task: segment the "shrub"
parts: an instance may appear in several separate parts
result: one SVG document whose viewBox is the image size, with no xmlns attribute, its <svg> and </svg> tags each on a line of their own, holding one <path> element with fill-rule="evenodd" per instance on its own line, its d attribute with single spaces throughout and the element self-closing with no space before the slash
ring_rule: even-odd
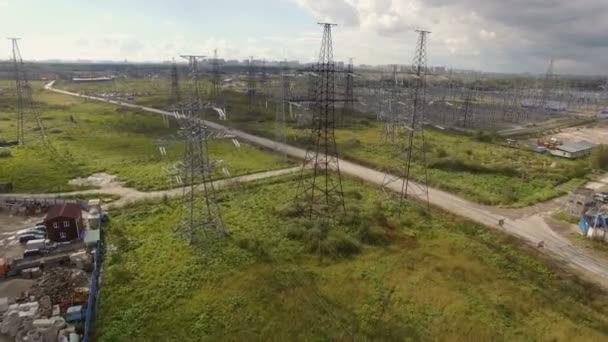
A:
<svg viewBox="0 0 608 342">
<path fill-rule="evenodd" d="M 294 226 L 296 225 L 289 227 L 287 231 L 287 236 L 289 239 L 296 240 L 301 240 L 306 236 L 307 232 L 305 228 L 301 226 Z"/>
<path fill-rule="evenodd" d="M 499 174 L 511 177 L 519 176 L 519 172 L 515 169 L 509 166 L 500 166 L 488 167 L 477 162 L 470 162 L 454 158 L 446 158 L 429 163 L 430 168 L 438 169 L 446 171 L 459 172 L 465 172 L 485 174 Z"/>
<path fill-rule="evenodd" d="M 336 230 L 332 230 L 326 239 L 321 242 L 321 250 L 323 254 L 331 256 L 347 257 L 355 254 L 360 251 L 360 246 L 358 242 L 354 239 L 343 232 Z"/>
<path fill-rule="evenodd" d="M 360 140 L 356 139 L 350 139 L 348 140 L 347 140 L 342 143 L 341 144 L 341 148 L 345 150 L 353 148 L 359 147 L 361 144 Z"/>
<path fill-rule="evenodd" d="M 441 158 L 447 157 L 448 154 L 445 149 L 441 148 L 437 148 L 436 151 L 438 157 Z"/>
<path fill-rule="evenodd" d="M 350 198 L 357 200 L 361 200 L 363 197 L 359 191 L 355 190 L 350 190 L 345 192 L 344 191 L 344 196 Z"/>
<path fill-rule="evenodd" d="M 488 143 L 493 141 L 494 138 L 492 134 L 488 132 L 480 131 L 479 131 L 475 133 L 474 138 L 476 140 L 480 142 L 484 142 Z"/>
<path fill-rule="evenodd" d="M 382 245 L 390 243 L 394 239 L 385 228 L 376 225 L 360 224 L 358 232 L 358 237 L 360 241 L 368 244 L 375 245 Z"/>
<path fill-rule="evenodd" d="M 271 257 L 267 247 L 259 240 L 254 240 L 246 238 L 238 240 L 238 245 L 239 247 L 248 251 L 254 255 L 258 260 L 266 262 L 271 261 Z"/>
<path fill-rule="evenodd" d="M 604 170 L 608 170 L 608 146 L 606 145 L 599 145 L 595 150 L 593 154 L 592 160 L 594 168 Z"/>
<path fill-rule="evenodd" d="M 6 148 L 0 148 L 0 158 L 10 157 L 12 154 L 10 149 Z"/>
</svg>

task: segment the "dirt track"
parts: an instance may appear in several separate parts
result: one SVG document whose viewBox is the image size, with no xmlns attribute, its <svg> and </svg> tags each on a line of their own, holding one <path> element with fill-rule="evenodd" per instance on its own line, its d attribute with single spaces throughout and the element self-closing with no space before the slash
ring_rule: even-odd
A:
<svg viewBox="0 0 608 342">
<path fill-rule="evenodd" d="M 431 203 L 445 210 L 493 228 L 498 229 L 522 239 L 535 247 L 540 241 L 544 241 L 543 252 L 559 260 L 564 264 L 568 265 L 608 288 L 608 260 L 571 244 L 567 239 L 552 231 L 539 213 L 517 218 L 516 212 L 510 215 L 497 214 L 503 210 L 499 211 L 489 207 L 482 206 L 437 189 L 429 189 L 429 195 Z M 294 157 L 303 159 L 305 155 L 305 150 L 236 130 L 211 122 L 204 123 L 212 128 L 225 130 L 241 139 L 260 146 L 282 152 Z M 381 186 L 384 179 L 384 173 L 357 164 L 340 159 L 340 166 L 341 172 Z M 68 95 L 100 101 L 142 110 L 157 114 L 173 116 L 173 113 L 147 107 L 73 93 L 52 88 L 52 82 L 45 86 L 45 89 Z M 396 182 L 389 185 L 392 190 L 400 191 L 401 183 Z M 506 218 L 503 227 L 499 227 L 497 223 L 500 218 Z"/>
<path fill-rule="evenodd" d="M 0 200 L 4 198 L 53 198 L 67 196 L 94 194 L 103 194 L 119 196 L 121 198 L 111 203 L 108 207 L 121 207 L 133 202 L 151 199 L 158 199 L 165 196 L 170 197 L 174 197 L 182 195 L 185 188 L 183 187 L 167 190 L 144 192 L 131 188 L 125 187 L 117 182 L 109 182 L 98 189 L 94 189 L 70 192 L 58 193 L 32 194 L 0 194 Z M 243 182 L 248 182 L 292 173 L 300 170 L 302 167 L 296 167 L 268 171 L 213 181 L 214 187 L 220 187 Z M 203 187 L 200 184 L 197 188 Z"/>
</svg>

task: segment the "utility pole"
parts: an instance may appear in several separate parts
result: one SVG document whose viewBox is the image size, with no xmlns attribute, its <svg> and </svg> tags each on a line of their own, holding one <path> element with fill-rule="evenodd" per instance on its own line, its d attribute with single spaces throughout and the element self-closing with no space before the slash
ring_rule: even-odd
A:
<svg viewBox="0 0 608 342">
<path fill-rule="evenodd" d="M 333 59 L 332 27 L 337 25 L 328 23 L 318 23 L 324 27 L 321 47 L 317 64 L 312 67 L 312 73 L 316 81 L 314 90 L 311 138 L 312 146 L 307 149 L 295 201 L 304 201 L 303 213 L 311 218 L 318 218 L 326 220 L 330 220 L 337 212 L 345 210 L 341 176 L 339 166 L 337 148 L 335 138 L 335 65 Z M 308 175 L 308 167 L 312 168 L 312 175 Z"/>
<path fill-rule="evenodd" d="M 40 138 L 44 144 L 48 145 L 47 137 L 39 111 L 33 100 L 31 87 L 28 80 L 18 42 L 21 38 L 8 38 L 12 43 L 12 60 L 14 71 L 15 88 L 17 100 L 17 115 L 16 119 L 17 123 L 17 140 L 20 145 L 26 145 L 26 134 L 37 130 Z"/>
<path fill-rule="evenodd" d="M 426 61 L 427 55 L 426 51 L 427 35 L 431 32 L 422 30 L 416 30 L 418 37 L 415 57 L 413 64 L 413 71 L 415 75 L 415 85 L 412 92 L 409 122 L 403 128 L 407 130 L 406 139 L 403 143 L 403 149 L 399 151 L 397 163 L 404 164 L 404 169 L 398 168 L 389 168 L 385 176 L 383 184 L 385 188 L 390 184 L 401 179 L 400 208 L 403 208 L 403 202 L 410 196 L 418 199 L 424 202 L 427 210 L 430 209 L 428 189 L 428 173 L 426 161 L 426 147 L 424 133 L 424 127 L 426 99 L 426 78 L 427 70 Z M 413 164 L 417 164 L 418 168 L 412 168 Z"/>
</svg>

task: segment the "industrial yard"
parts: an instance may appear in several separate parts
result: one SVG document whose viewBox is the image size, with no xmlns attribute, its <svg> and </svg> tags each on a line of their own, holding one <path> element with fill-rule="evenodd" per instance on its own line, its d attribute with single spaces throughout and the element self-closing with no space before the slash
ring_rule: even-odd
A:
<svg viewBox="0 0 608 342">
<path fill-rule="evenodd" d="M 507 24 L 491 31 L 484 8 L 469 3 L 458 19 L 445 9 L 461 10 L 458 3 L 440 6 L 413 1 L 412 13 L 428 6 L 446 16 L 408 30 L 393 23 L 404 9 L 398 1 L 391 1 L 388 15 L 373 2 L 345 2 L 326 7 L 301 1 L 282 3 L 279 11 L 296 26 L 305 10 L 310 20 L 303 35 L 285 30 L 286 38 L 250 27 L 252 36 L 236 44 L 215 38 L 199 43 L 175 30 L 173 40 L 154 46 L 141 43 L 128 34 L 108 33 L 100 50 L 93 37 L 75 39 L 79 54 L 72 60 L 41 59 L 58 43 L 32 48 L 27 38 L 9 37 L 10 59 L 0 61 L 0 342 L 297 340 L 460 341 L 512 340 L 601 341 L 608 339 L 608 128 L 608 82 L 598 62 L 584 56 L 537 55 L 526 64 L 504 63 Z M 378 40 L 397 42 L 392 35 L 399 32 L 399 48 L 375 41 L 364 47 L 352 33 L 376 26 Z M 192 25 L 181 13 L 181 20 L 156 19 L 154 35 Z M 444 28 L 446 20 L 455 25 L 486 25 L 464 40 Z M 120 23 L 132 4 L 125 3 L 121 14 L 103 19 L 109 33 Z M 467 55 L 460 49 L 472 43 L 485 47 Z M 475 62 L 497 70 L 479 71 L 465 66 Z M 140 13 L 158 11 L 153 0 Z M 128 18 L 145 27 L 148 17 Z M 225 13 L 216 17 L 239 28 Z M 88 61 L 87 53 L 104 53 Z M 347 6 L 353 18 L 342 16 Z M 52 24 L 58 31 L 65 23 Z"/>
</svg>

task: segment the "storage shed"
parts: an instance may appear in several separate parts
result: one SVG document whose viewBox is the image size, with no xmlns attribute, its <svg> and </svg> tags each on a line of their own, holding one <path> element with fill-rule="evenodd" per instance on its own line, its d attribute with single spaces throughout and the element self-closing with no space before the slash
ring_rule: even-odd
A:
<svg viewBox="0 0 608 342">
<path fill-rule="evenodd" d="M 590 155 L 595 145 L 587 142 L 577 142 L 573 143 L 564 143 L 566 144 L 556 146 L 556 149 L 550 150 L 551 154 L 558 156 L 567 158 L 572 159 L 578 158 Z"/>
<path fill-rule="evenodd" d="M 82 217 L 82 209 L 79 204 L 71 203 L 63 203 L 65 204 L 55 205 L 50 208 L 43 222 L 46 227 L 48 239 L 55 242 L 68 242 L 79 238 L 81 231 L 85 230 Z"/>
</svg>

